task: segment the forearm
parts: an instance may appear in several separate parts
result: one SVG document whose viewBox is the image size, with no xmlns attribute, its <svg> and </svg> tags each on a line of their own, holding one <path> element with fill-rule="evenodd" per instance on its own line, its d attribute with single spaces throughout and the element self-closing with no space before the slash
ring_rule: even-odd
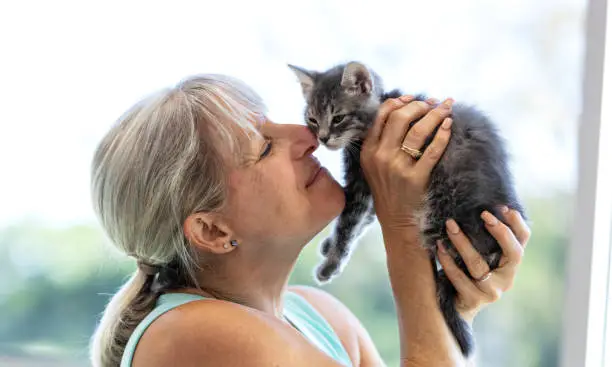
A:
<svg viewBox="0 0 612 367">
<path fill-rule="evenodd" d="M 400 335 L 402 366 L 418 367 L 435 366 L 456 366 L 464 364 L 464 360 L 451 334 L 446 325 L 437 303 L 436 290 L 432 267 L 427 253 L 419 244 L 419 235 L 416 227 L 400 231 L 382 228 L 387 252 L 387 263 L 397 311 Z"/>
</svg>

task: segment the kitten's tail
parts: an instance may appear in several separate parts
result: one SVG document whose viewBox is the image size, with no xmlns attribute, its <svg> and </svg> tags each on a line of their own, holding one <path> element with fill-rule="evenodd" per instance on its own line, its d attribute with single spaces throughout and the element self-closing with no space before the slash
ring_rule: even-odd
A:
<svg viewBox="0 0 612 367">
<path fill-rule="evenodd" d="M 472 330 L 469 324 L 461 317 L 456 309 L 455 300 L 457 293 L 456 289 L 454 287 L 443 271 L 439 271 L 437 275 L 438 297 L 441 310 L 450 330 L 455 337 L 464 356 L 469 357 L 472 353 L 474 349 L 474 339 L 472 334 Z"/>
</svg>

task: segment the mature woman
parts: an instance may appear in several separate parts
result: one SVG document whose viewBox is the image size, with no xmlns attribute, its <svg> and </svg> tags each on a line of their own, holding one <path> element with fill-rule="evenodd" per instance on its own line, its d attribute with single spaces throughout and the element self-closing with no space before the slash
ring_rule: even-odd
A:
<svg viewBox="0 0 612 367">
<path fill-rule="evenodd" d="M 288 278 L 303 247 L 341 212 L 344 202 L 343 190 L 311 154 L 317 149 L 317 141 L 305 126 L 272 123 L 265 116 L 265 108 L 257 95 L 244 84 L 226 76 L 208 75 L 187 78 L 174 87 L 154 94 L 132 107 L 102 140 L 93 159 L 92 188 L 95 209 L 107 234 L 118 248 L 138 261 L 137 271 L 109 303 L 92 341 L 92 361 L 95 366 L 374 366 L 384 365 L 369 335 L 349 309 L 331 295 L 315 288 L 288 286 Z M 415 102 L 408 96 L 384 102 L 362 150 L 362 166 L 373 193 L 387 253 L 388 270 L 397 308 L 403 366 L 442 366 L 463 364 L 462 356 L 437 307 L 433 271 L 427 253 L 421 247 L 413 218 L 427 184 L 430 172 L 445 148 L 450 134 L 452 99 L 433 109 L 434 103 Z M 449 234 L 476 281 L 462 273 L 446 253 L 439 251 L 439 261 L 459 292 L 456 305 L 468 323 L 482 306 L 499 298 L 511 286 L 530 231 L 516 212 L 505 210 L 505 224 L 486 212 L 481 216 L 505 253 L 501 268 L 491 271 L 450 217 L 447 225 Z M 417 149 L 423 145 L 424 138 L 441 123 L 435 139 L 417 162 L 400 147 Z M 409 131 L 409 123 L 422 117 L 422 121 Z"/>
</svg>

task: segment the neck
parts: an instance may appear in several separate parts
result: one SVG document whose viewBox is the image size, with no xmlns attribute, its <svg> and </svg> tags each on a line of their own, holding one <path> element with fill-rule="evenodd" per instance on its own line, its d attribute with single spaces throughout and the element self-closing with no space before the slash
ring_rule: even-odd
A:
<svg viewBox="0 0 612 367">
<path fill-rule="evenodd" d="M 248 261 L 240 251 L 236 251 L 234 254 L 230 254 L 223 264 L 214 264 L 213 266 L 203 267 L 198 275 L 198 279 L 201 289 L 197 291 L 205 296 L 233 302 L 282 318 L 283 303 L 282 297 L 287 288 L 289 277 L 297 259 L 297 256 L 289 261 L 276 259 L 272 261 L 252 260 Z"/>
</svg>

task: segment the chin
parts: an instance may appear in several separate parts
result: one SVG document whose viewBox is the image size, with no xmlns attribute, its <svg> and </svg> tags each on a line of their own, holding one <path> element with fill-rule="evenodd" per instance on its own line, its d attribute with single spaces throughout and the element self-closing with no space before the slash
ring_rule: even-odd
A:
<svg viewBox="0 0 612 367">
<path fill-rule="evenodd" d="M 329 178 L 332 183 L 328 193 L 325 198 L 325 201 L 321 203 L 321 209 L 325 211 L 328 222 L 340 215 L 345 206 L 345 194 L 343 189 L 341 185 L 330 176 Z"/>
<path fill-rule="evenodd" d="M 316 223 L 316 227 L 320 226 L 324 227 L 343 211 L 345 204 L 345 195 L 344 190 L 340 184 L 336 181 L 330 173 L 326 170 L 324 178 L 322 177 L 310 187 L 308 196 L 310 204 L 309 205 L 311 211 L 310 216 L 312 223 Z"/>
<path fill-rule="evenodd" d="M 331 177 L 333 176 L 329 175 L 320 182 L 320 186 L 315 194 L 311 198 L 310 206 L 311 210 L 309 216 L 311 217 L 305 221 L 311 224 L 306 227 L 310 227 L 312 237 L 314 237 L 323 230 L 336 218 L 340 215 L 345 205 L 345 196 L 344 191 L 340 184 Z"/>
</svg>

